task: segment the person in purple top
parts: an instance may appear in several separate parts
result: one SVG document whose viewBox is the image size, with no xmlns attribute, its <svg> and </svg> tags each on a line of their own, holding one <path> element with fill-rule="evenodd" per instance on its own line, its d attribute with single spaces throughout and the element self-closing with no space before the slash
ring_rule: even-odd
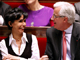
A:
<svg viewBox="0 0 80 60">
<path fill-rule="evenodd" d="M 53 14 L 53 9 L 49 7 L 41 5 L 38 0 L 24 0 L 26 4 L 23 4 L 18 7 L 20 8 L 24 11 L 28 13 L 28 18 L 26 20 L 26 26 L 50 26 L 50 21 Z"/>
</svg>

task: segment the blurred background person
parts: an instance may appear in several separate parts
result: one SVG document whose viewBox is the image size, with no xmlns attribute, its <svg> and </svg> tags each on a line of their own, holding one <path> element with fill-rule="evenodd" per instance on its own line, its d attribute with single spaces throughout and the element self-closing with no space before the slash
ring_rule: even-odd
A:
<svg viewBox="0 0 80 60">
<path fill-rule="evenodd" d="M 28 59 L 32 60 L 30 59 L 34 60 L 38 60 L 40 57 L 38 45 L 37 39 L 35 35 L 25 33 L 24 30 L 26 26 L 26 21 L 25 23 L 27 16 L 28 18 L 28 14 L 24 12 L 19 8 L 15 8 L 10 10 L 6 13 L 5 18 L 6 19 L 4 19 L 6 23 L 6 24 L 11 31 L 11 34 L 5 39 L 1 40 L 0 44 L 0 48 L 3 60 L 9 59 L 10 60 L 30 60 Z"/>
<path fill-rule="evenodd" d="M 11 6 L 3 2 L 1 1 L 3 0 L 0 0 L 0 25 L 2 22 L 2 26 L 4 24 L 5 26 L 5 22 L 2 20 L 4 20 L 4 16 L 6 12 L 10 9 L 11 9 Z M 4 22 L 4 23 L 3 24 L 3 22 Z"/>
<path fill-rule="evenodd" d="M 53 9 L 49 7 L 41 5 L 38 0 L 24 0 L 26 4 L 23 4 L 18 7 L 21 8 L 23 11 L 28 12 L 28 18 L 26 20 L 26 26 L 50 26 L 50 21 L 53 14 Z"/>
<path fill-rule="evenodd" d="M 1 14 L 0 17 L 0 26 L 2 26 L 4 22 L 4 20 Z"/>
<path fill-rule="evenodd" d="M 75 20 L 76 22 L 80 22 L 80 2 L 76 2 L 78 3 L 74 3 L 76 13 L 75 16 Z"/>
</svg>

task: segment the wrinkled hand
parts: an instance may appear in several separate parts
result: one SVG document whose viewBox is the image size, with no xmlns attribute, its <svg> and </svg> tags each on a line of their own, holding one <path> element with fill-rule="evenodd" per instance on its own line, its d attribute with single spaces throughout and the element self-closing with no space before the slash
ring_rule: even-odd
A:
<svg viewBox="0 0 80 60">
<path fill-rule="evenodd" d="M 49 59 L 47 55 L 43 55 L 39 60 L 49 60 Z"/>
<path fill-rule="evenodd" d="M 8 54 L 9 55 L 4 56 L 3 60 L 7 60 L 5 59 L 12 60 L 20 60 L 19 57 Z"/>
</svg>

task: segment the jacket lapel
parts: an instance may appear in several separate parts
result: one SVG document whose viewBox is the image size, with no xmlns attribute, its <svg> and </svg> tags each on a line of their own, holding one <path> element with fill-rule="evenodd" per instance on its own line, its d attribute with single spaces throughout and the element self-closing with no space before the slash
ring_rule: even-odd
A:
<svg viewBox="0 0 80 60">
<path fill-rule="evenodd" d="M 61 44 L 62 36 L 62 32 L 58 30 L 57 29 L 53 35 L 54 36 L 53 45 L 54 46 L 55 46 L 56 60 L 60 60 L 61 58 Z M 55 35 L 55 33 L 56 33 L 56 34 Z"/>
<path fill-rule="evenodd" d="M 78 34 L 76 32 L 77 28 L 76 30 L 76 26 L 74 22 L 73 27 L 72 33 L 70 46 L 71 56 L 71 60 L 74 60 L 75 56 L 76 48 L 78 38 L 77 37 Z"/>
</svg>

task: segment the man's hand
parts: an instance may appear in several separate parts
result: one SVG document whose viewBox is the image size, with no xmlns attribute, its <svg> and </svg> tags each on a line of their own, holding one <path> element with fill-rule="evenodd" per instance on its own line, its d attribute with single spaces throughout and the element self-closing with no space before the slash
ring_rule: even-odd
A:
<svg viewBox="0 0 80 60">
<path fill-rule="evenodd" d="M 49 60 L 49 59 L 47 55 L 43 55 L 39 60 Z"/>
</svg>

